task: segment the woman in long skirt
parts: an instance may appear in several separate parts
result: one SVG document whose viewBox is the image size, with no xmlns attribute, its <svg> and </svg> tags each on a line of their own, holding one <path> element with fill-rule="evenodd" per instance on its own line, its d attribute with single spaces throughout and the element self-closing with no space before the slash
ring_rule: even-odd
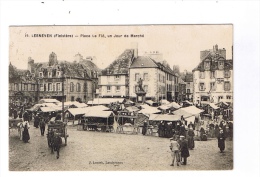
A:
<svg viewBox="0 0 260 177">
<path fill-rule="evenodd" d="M 23 125 L 23 130 L 24 128 L 23 132 L 22 141 L 23 139 L 24 143 L 28 143 L 28 142 L 30 139 L 29 131 L 28 130 L 30 127 L 28 121 L 25 121 Z"/>
</svg>

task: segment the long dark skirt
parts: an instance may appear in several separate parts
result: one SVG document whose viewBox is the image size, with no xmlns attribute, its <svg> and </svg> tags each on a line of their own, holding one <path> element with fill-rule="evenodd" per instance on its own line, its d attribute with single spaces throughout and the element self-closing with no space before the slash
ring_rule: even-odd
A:
<svg viewBox="0 0 260 177">
<path fill-rule="evenodd" d="M 30 137 L 28 129 L 24 129 L 23 134 L 22 140 L 26 143 L 27 142 L 30 140 Z"/>
<path fill-rule="evenodd" d="M 193 136 L 189 136 L 188 139 L 188 147 L 189 149 L 193 149 L 195 146 L 194 140 Z"/>
<path fill-rule="evenodd" d="M 218 146 L 221 151 L 225 150 L 225 139 L 223 138 L 218 138 Z"/>
<path fill-rule="evenodd" d="M 143 127 L 142 130 L 142 134 L 145 135 L 146 135 L 147 129 L 147 127 Z"/>
</svg>

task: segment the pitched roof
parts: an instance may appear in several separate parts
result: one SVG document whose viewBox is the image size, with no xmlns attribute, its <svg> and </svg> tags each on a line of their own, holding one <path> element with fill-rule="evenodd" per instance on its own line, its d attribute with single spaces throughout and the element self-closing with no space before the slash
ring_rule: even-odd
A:
<svg viewBox="0 0 260 177">
<path fill-rule="evenodd" d="M 218 61 L 222 60 L 223 62 L 224 60 L 224 69 L 227 70 L 233 69 L 233 60 L 226 60 L 222 55 L 215 52 L 209 52 L 205 57 L 199 64 L 197 67 L 193 69 L 193 71 L 197 70 L 202 71 L 206 70 L 204 68 L 204 61 L 210 61 L 210 70 L 214 70 L 213 71 L 218 69 Z"/>
<path fill-rule="evenodd" d="M 139 56 L 133 60 L 133 63 L 132 63 L 130 68 L 157 68 L 158 66 L 156 62 L 149 57 L 147 56 Z"/>
<path fill-rule="evenodd" d="M 132 60 L 134 56 L 134 52 L 133 49 L 127 49 L 116 59 L 107 67 L 101 71 L 101 75 L 105 75 L 122 74 L 128 74 L 129 71 L 128 71 L 131 64 Z"/>
</svg>

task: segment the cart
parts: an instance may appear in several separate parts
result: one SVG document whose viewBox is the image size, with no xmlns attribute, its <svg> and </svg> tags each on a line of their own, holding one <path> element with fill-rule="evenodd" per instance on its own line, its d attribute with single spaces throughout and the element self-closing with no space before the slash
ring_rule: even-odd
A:
<svg viewBox="0 0 260 177">
<path fill-rule="evenodd" d="M 60 136 L 60 137 L 65 139 L 65 147 L 67 144 L 67 139 L 69 136 L 67 133 L 67 124 L 63 122 L 59 121 L 57 122 L 50 123 L 48 124 L 47 133 L 48 131 L 47 136 L 48 145 L 50 148 L 51 144 L 50 146 L 51 136 L 51 132 L 54 132 Z"/>
</svg>

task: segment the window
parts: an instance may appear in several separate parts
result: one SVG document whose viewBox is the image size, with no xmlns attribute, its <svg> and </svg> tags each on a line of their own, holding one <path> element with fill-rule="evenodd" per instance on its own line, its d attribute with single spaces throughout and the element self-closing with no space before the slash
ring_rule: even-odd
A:
<svg viewBox="0 0 260 177">
<path fill-rule="evenodd" d="M 60 77 L 61 76 L 61 72 L 59 71 L 57 71 L 57 77 Z"/>
<path fill-rule="evenodd" d="M 211 71 L 210 76 L 210 78 L 215 78 L 215 71 Z"/>
<path fill-rule="evenodd" d="M 190 88 L 190 82 L 187 82 L 187 88 Z"/>
<path fill-rule="evenodd" d="M 224 67 L 224 61 L 219 61 L 218 63 L 219 69 L 223 69 Z"/>
<path fill-rule="evenodd" d="M 187 89 L 187 93 L 190 93 L 190 89 Z"/>
<path fill-rule="evenodd" d="M 53 84 L 53 91 L 56 91 L 56 84 Z"/>
<path fill-rule="evenodd" d="M 24 91 L 28 91 L 28 84 L 24 84 Z"/>
<path fill-rule="evenodd" d="M 218 102 L 220 102 L 223 98 L 223 96 L 219 96 L 218 98 Z"/>
<path fill-rule="evenodd" d="M 35 91 L 35 84 L 31 84 L 31 91 Z"/>
<path fill-rule="evenodd" d="M 116 86 L 116 92 L 120 92 L 120 86 Z"/>
<path fill-rule="evenodd" d="M 74 92 L 74 85 L 72 81 L 70 84 L 70 92 Z"/>
<path fill-rule="evenodd" d="M 199 89 L 200 91 L 204 91 L 205 89 L 205 84 L 204 83 L 200 83 L 199 85 Z"/>
<path fill-rule="evenodd" d="M 76 86 L 76 91 L 79 92 L 81 91 L 81 88 L 80 83 L 77 83 Z"/>
<path fill-rule="evenodd" d="M 120 78 L 119 74 L 118 76 L 117 74 L 114 79 L 117 80 L 121 79 Z"/>
<path fill-rule="evenodd" d="M 144 90 L 147 94 L 148 90 L 148 85 L 144 85 Z"/>
<path fill-rule="evenodd" d="M 230 71 L 229 70 L 225 70 L 224 72 L 224 76 L 225 78 L 229 78 L 230 76 Z"/>
<path fill-rule="evenodd" d="M 87 83 L 84 83 L 84 92 L 88 91 L 87 90 Z"/>
<path fill-rule="evenodd" d="M 14 85 L 14 89 L 15 91 L 19 91 L 19 86 L 16 82 Z"/>
<path fill-rule="evenodd" d="M 163 83 L 165 83 L 165 76 L 163 76 L 162 79 L 163 79 Z"/>
<path fill-rule="evenodd" d="M 52 72 L 48 72 L 48 77 L 51 78 L 52 76 Z"/>
<path fill-rule="evenodd" d="M 74 96 L 71 96 L 71 101 L 74 101 Z"/>
<path fill-rule="evenodd" d="M 209 61 L 205 61 L 205 69 L 210 69 L 210 62 Z"/>
<path fill-rule="evenodd" d="M 61 84 L 59 83 L 58 82 L 56 87 L 57 91 L 61 91 Z"/>
<path fill-rule="evenodd" d="M 204 72 L 200 72 L 199 77 L 199 78 L 204 79 L 205 77 L 205 73 Z"/>
<path fill-rule="evenodd" d="M 44 91 L 46 91 L 46 84 L 44 84 L 43 87 L 44 87 Z"/>
<path fill-rule="evenodd" d="M 52 91 L 52 83 L 48 83 L 48 91 Z"/>
<path fill-rule="evenodd" d="M 111 90 L 111 86 L 107 86 L 107 92 L 110 92 Z"/>
<path fill-rule="evenodd" d="M 43 77 L 43 72 L 39 72 L 39 77 Z"/>
<path fill-rule="evenodd" d="M 228 95 L 227 94 L 226 99 L 231 99 L 231 97 L 232 96 Z"/>
<path fill-rule="evenodd" d="M 230 89 L 230 82 L 224 82 L 224 89 L 225 91 L 229 91 Z"/>
<path fill-rule="evenodd" d="M 215 82 L 211 82 L 210 85 L 210 90 L 213 91 L 215 90 Z"/>
<path fill-rule="evenodd" d="M 43 84 L 40 84 L 40 91 L 43 91 L 44 89 L 44 88 Z"/>
<path fill-rule="evenodd" d="M 138 81 L 140 77 L 139 78 L 139 73 L 136 73 L 135 76 L 135 81 Z"/>
<path fill-rule="evenodd" d="M 144 73 L 143 77 L 144 79 L 144 81 L 148 81 L 148 73 Z"/>
</svg>

